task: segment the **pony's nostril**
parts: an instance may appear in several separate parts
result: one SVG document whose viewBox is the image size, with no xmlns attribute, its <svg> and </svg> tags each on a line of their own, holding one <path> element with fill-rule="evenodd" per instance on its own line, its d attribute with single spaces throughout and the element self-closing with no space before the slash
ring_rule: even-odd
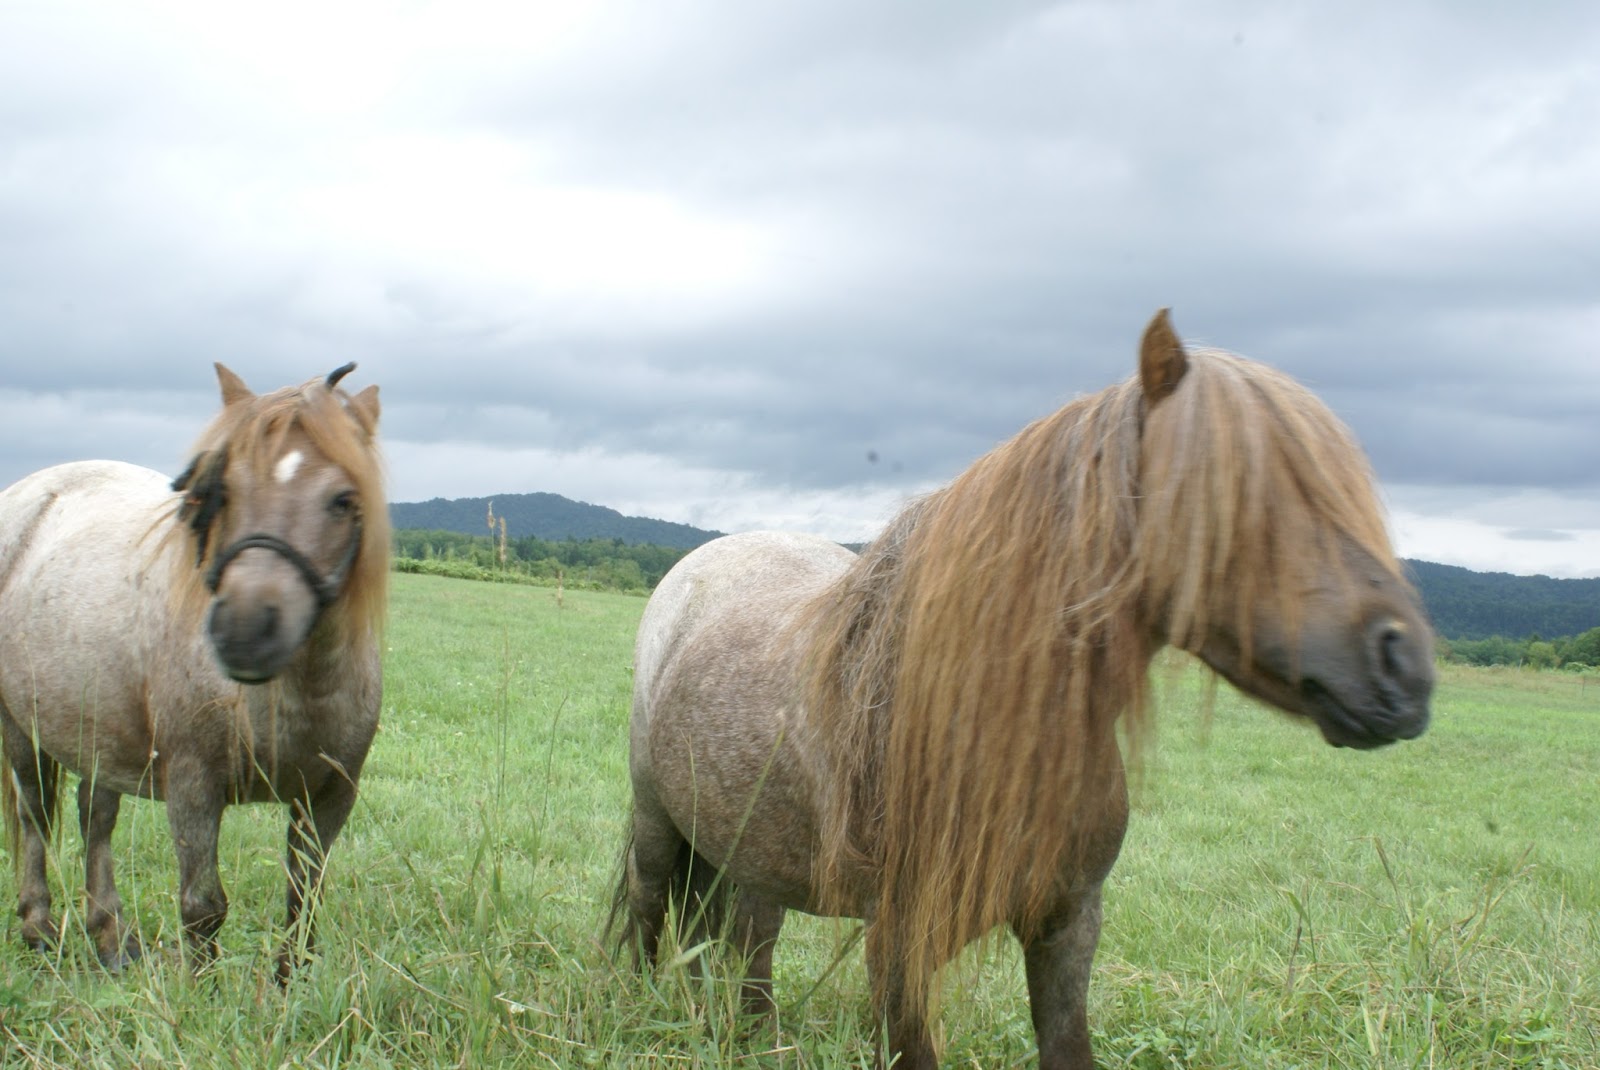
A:
<svg viewBox="0 0 1600 1070">
<path fill-rule="evenodd" d="M 274 638 L 278 630 L 280 615 L 280 611 L 276 605 L 267 605 L 261 609 L 257 622 L 256 637 L 258 641 L 265 641 Z"/>
<path fill-rule="evenodd" d="M 207 630 L 214 642 L 226 635 L 231 626 L 231 609 L 225 597 L 220 597 L 214 600 L 207 617 Z"/>
<path fill-rule="evenodd" d="M 1389 621 L 1378 624 L 1374 631 L 1374 642 L 1378 665 L 1384 675 L 1392 679 L 1404 679 L 1414 672 L 1414 663 L 1405 628 L 1397 621 Z"/>
</svg>

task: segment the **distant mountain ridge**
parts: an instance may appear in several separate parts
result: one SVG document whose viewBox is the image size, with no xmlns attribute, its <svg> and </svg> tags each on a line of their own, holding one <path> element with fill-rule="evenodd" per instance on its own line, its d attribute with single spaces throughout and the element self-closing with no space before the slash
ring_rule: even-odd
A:
<svg viewBox="0 0 1600 1070">
<path fill-rule="evenodd" d="M 1573 636 L 1600 625 L 1600 578 L 1570 579 L 1491 572 L 1483 573 L 1456 566 L 1409 560 L 1402 562 L 1408 568 L 1439 633 L 1451 639 L 1484 639 L 1496 635 L 1509 638 Z"/>
<path fill-rule="evenodd" d="M 548 540 L 620 539 L 627 544 L 648 544 L 689 550 L 724 533 L 651 518 L 626 516 L 614 509 L 570 499 L 554 493 L 537 492 L 454 499 L 436 498 L 420 503 L 390 503 L 391 525 L 396 529 L 427 529 L 451 531 L 474 535 L 488 535 L 487 514 L 491 502 L 496 518 L 504 517 L 510 538 L 533 537 Z"/>
<path fill-rule="evenodd" d="M 1572 579 L 1475 572 L 1469 569 L 1408 559 L 1402 563 L 1409 569 L 1439 634 L 1451 639 L 1483 639 L 1495 635 L 1518 639 L 1537 634 L 1545 638 L 1576 635 L 1600 625 L 1600 579 Z M 391 519 L 395 529 L 432 529 L 487 536 L 486 513 L 491 500 L 497 517 L 505 516 L 511 538 L 532 536 L 548 540 L 620 539 L 625 543 L 691 549 L 723 534 L 679 523 L 623 515 L 616 510 L 546 492 L 391 504 Z"/>
</svg>

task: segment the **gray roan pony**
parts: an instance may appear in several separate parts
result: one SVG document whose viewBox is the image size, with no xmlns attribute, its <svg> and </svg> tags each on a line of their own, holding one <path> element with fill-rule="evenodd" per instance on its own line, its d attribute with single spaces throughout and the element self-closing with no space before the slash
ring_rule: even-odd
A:
<svg viewBox="0 0 1600 1070">
<path fill-rule="evenodd" d="M 631 735 L 632 825 L 611 918 L 642 960 L 653 961 L 670 904 L 680 922 L 722 926 L 748 958 L 744 995 L 749 1010 L 771 1013 L 772 950 L 786 909 L 867 918 L 866 953 L 875 1011 L 901 1068 L 931 1067 L 936 972 L 969 943 L 1004 925 L 1020 938 L 1042 1068 L 1092 1067 L 1085 999 L 1101 918 L 1100 891 L 1125 835 L 1127 804 L 1118 725 L 1135 746 L 1148 713 L 1148 665 L 1164 644 L 1190 651 L 1243 691 L 1315 723 L 1330 744 L 1367 749 L 1424 731 L 1433 681 L 1431 629 L 1391 550 L 1369 467 L 1348 431 L 1318 400 L 1283 374 L 1220 351 L 1185 351 L 1163 310 L 1144 332 L 1137 376 L 1033 423 L 939 491 L 912 504 L 858 557 L 818 537 L 768 532 L 730 536 L 696 549 L 666 576 L 647 605 L 637 638 Z"/>
<path fill-rule="evenodd" d="M 43 951 L 58 942 L 45 868 L 62 767 L 79 774 L 78 811 L 86 846 L 86 925 L 104 965 L 116 970 L 139 956 L 140 940 L 124 926 L 109 848 L 122 794 L 165 800 L 179 865 L 181 915 L 192 966 L 210 962 L 228 905 L 217 871 L 218 832 L 225 805 L 258 800 L 288 804 L 287 939 L 276 967 L 285 979 L 310 939 L 310 908 L 319 890 L 325 854 L 348 817 L 379 714 L 381 683 L 379 644 L 387 587 L 389 527 L 374 436 L 380 412 L 376 386 L 349 396 L 335 384 L 354 364 L 305 385 L 259 396 L 219 363 L 223 409 L 200 438 L 192 463 L 175 482 L 146 469 L 113 462 L 71 463 L 39 471 L 0 493 L 0 716 L 4 729 L 6 815 L 17 864 L 23 941 Z"/>
</svg>

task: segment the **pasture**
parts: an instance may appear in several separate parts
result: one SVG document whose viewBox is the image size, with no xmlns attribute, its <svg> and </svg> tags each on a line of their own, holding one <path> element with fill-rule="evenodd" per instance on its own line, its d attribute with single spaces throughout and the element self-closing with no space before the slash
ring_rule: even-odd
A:
<svg viewBox="0 0 1600 1070">
<path fill-rule="evenodd" d="M 233 807 L 225 819 L 220 864 L 232 906 L 217 966 L 197 982 L 180 965 L 176 868 L 163 808 L 129 800 L 114 845 L 127 910 L 155 952 L 120 978 L 101 973 L 81 928 L 81 848 L 70 809 L 51 863 L 67 939 L 54 961 L 24 950 L 13 918 L 0 949 L 0 1065 L 65 1067 L 870 1066 L 872 1033 L 856 923 L 791 918 L 776 954 L 779 1031 L 748 1031 L 737 1018 L 735 986 L 689 974 L 686 948 L 648 980 L 632 978 L 599 943 L 627 813 L 626 734 L 632 637 L 642 598 L 539 588 L 395 575 L 382 720 L 356 808 L 330 860 L 319 957 L 283 995 L 271 979 L 283 898 L 281 807 Z M 1446 668 L 1435 699 L 1433 729 L 1419 740 L 1364 754 L 1331 749 L 1315 733 L 1219 688 L 1207 717 L 1201 673 L 1181 667 L 1163 674 L 1155 733 L 1121 861 L 1110 878 L 1089 1013 L 1104 1067 L 1468 1067 L 1589 1068 L 1600 1062 L 1600 687 L 1563 674 Z M 942 1027 L 945 1066 L 1027 1066 L 1033 1044 L 1019 957 L 1005 940 L 956 965 L 946 983 Z M 0 884 L 10 913 L 15 882 Z"/>
</svg>

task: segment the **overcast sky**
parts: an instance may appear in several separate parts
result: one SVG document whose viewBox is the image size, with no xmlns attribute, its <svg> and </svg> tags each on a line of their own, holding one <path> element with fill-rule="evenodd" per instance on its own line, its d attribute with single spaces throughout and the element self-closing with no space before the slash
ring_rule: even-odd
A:
<svg viewBox="0 0 1600 1070">
<path fill-rule="evenodd" d="M 1247 3 L 640 0 L 636 3 L 104 3 L 0 0 L 0 484 L 59 460 L 113 456 L 172 472 L 216 404 L 215 359 L 264 391 L 358 360 L 351 387 L 379 382 L 393 500 L 550 491 L 636 513 L 727 530 L 793 526 L 852 541 L 871 536 L 908 495 L 940 484 L 1033 418 L 1131 374 L 1138 335 L 1155 308 L 1170 305 L 1181 334 L 1283 367 L 1317 391 L 1356 430 L 1379 472 L 1402 554 L 1481 569 L 1600 576 L 1600 4 L 1397 0 Z"/>
</svg>

